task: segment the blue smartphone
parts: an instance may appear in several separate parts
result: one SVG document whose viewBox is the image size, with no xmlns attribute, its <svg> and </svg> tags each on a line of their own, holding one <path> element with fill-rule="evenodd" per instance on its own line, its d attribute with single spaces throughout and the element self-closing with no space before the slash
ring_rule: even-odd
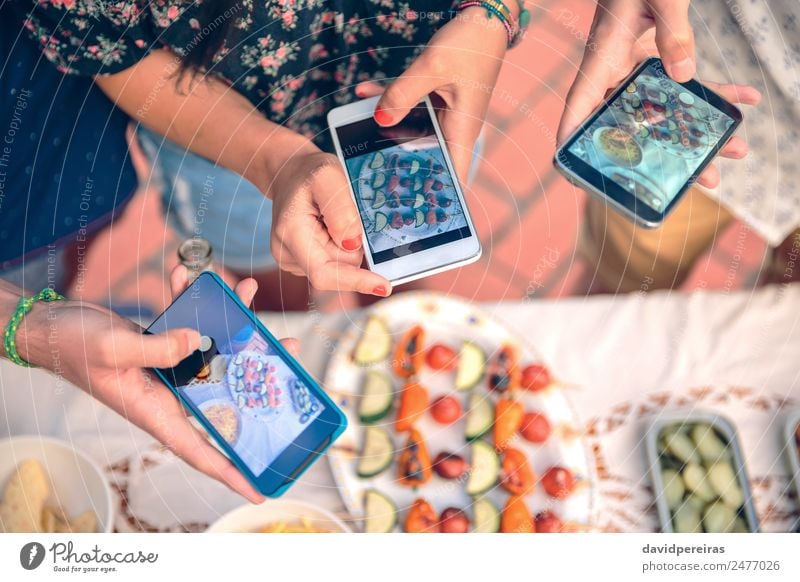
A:
<svg viewBox="0 0 800 582">
<path fill-rule="evenodd" d="M 176 328 L 194 328 L 202 335 L 201 347 L 173 368 L 154 370 L 160 378 L 192 413 L 235 465 L 264 496 L 273 497 L 281 496 L 346 428 L 346 417 L 321 388 L 216 274 L 204 271 L 144 332 L 159 333 Z"/>
</svg>

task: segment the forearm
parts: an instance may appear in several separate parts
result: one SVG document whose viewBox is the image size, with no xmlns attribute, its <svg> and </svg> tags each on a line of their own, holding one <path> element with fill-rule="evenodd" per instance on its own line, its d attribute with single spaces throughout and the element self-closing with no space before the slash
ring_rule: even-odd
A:
<svg viewBox="0 0 800 582">
<path fill-rule="evenodd" d="M 192 151 L 244 176 L 267 194 L 270 182 L 289 157 L 298 153 L 319 151 L 310 140 L 293 131 L 267 120 L 244 96 L 215 76 L 198 76 L 192 80 L 188 75 L 178 84 L 179 57 L 165 49 L 153 52 L 135 66 L 113 75 L 96 77 L 97 84 L 119 107 L 142 124 Z"/>
</svg>

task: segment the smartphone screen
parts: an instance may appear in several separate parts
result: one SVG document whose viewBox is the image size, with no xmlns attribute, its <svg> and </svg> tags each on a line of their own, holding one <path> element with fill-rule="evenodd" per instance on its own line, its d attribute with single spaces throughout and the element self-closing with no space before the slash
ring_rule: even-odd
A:
<svg viewBox="0 0 800 582">
<path fill-rule="evenodd" d="M 186 327 L 197 329 L 202 335 L 201 347 L 175 368 L 159 371 L 168 381 L 217 431 L 255 476 L 261 475 L 326 409 L 324 404 L 255 325 L 252 313 L 242 308 L 214 278 L 201 275 L 147 330 L 157 334 L 171 328 Z"/>
<path fill-rule="evenodd" d="M 438 139 L 428 108 L 422 103 L 416 107 L 398 124 L 389 128 L 380 127 L 371 117 L 335 128 L 367 238 L 373 261 L 376 264 L 473 236 L 455 187 L 454 181 Z"/>
<path fill-rule="evenodd" d="M 641 71 L 569 145 L 567 151 L 599 171 L 602 175 L 657 212 L 664 212 L 710 155 L 714 154 L 720 142 L 737 122 L 734 118 L 667 76 L 657 59 L 651 59 Z"/>
</svg>

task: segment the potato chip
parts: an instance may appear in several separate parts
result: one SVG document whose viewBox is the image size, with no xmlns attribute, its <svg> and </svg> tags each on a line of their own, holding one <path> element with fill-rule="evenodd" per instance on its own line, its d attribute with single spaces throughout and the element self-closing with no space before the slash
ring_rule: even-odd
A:
<svg viewBox="0 0 800 582">
<path fill-rule="evenodd" d="M 44 508 L 42 512 L 41 525 L 41 529 L 42 533 L 54 533 L 56 530 L 56 522 L 57 518 L 55 514 L 52 510 L 48 508 Z"/>
<path fill-rule="evenodd" d="M 87 511 L 82 514 L 70 520 L 69 525 L 72 533 L 95 533 L 97 530 L 97 519 L 95 513 L 91 511 Z"/>
<path fill-rule="evenodd" d="M 51 533 L 66 533 L 71 531 L 68 522 L 68 517 L 60 506 L 58 507 L 46 507 L 43 511 L 43 515 L 51 514 L 45 519 L 48 519 L 48 525 L 52 527 Z"/>
<path fill-rule="evenodd" d="M 41 464 L 35 458 L 21 462 L 7 484 L 0 507 L 0 530 L 11 533 L 41 533 L 41 521 L 44 504 L 50 493 L 49 480 Z"/>
<path fill-rule="evenodd" d="M 61 507 L 45 507 L 45 503 L 50 495 L 50 481 L 40 462 L 34 459 L 21 462 L 7 484 L 0 506 L 0 532 L 17 533 L 92 533 L 97 531 L 97 518 L 93 511 L 88 511 L 70 520 Z"/>
</svg>

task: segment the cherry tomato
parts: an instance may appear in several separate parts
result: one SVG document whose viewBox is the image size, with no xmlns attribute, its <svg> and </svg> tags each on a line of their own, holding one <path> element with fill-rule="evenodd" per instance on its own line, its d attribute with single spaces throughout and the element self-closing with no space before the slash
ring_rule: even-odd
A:
<svg viewBox="0 0 800 582">
<path fill-rule="evenodd" d="M 457 479 L 464 475 L 468 468 L 466 460 L 461 456 L 454 453 L 444 452 L 440 452 L 436 457 L 434 461 L 433 468 L 437 475 L 445 479 Z"/>
<path fill-rule="evenodd" d="M 436 398 L 431 406 L 431 414 L 434 420 L 441 424 L 451 424 L 461 417 L 462 411 L 460 402 L 453 396 L 447 395 Z"/>
<path fill-rule="evenodd" d="M 568 469 L 556 466 L 549 469 L 543 476 L 541 482 L 547 494 L 554 498 L 562 500 L 570 496 L 575 488 L 576 481 L 572 472 Z"/>
<path fill-rule="evenodd" d="M 550 437 L 552 430 L 549 420 L 544 414 L 537 412 L 529 412 L 524 415 L 520 429 L 520 434 L 528 441 L 539 444 L 544 443 Z"/>
<path fill-rule="evenodd" d="M 534 392 L 538 392 L 543 390 L 550 386 L 552 379 L 548 369 L 544 366 L 540 364 L 532 364 L 522 370 L 521 386 L 523 389 Z"/>
<path fill-rule="evenodd" d="M 539 513 L 535 517 L 535 528 L 537 533 L 560 533 L 563 528 L 563 524 L 559 517 L 549 511 L 544 511 Z"/>
<path fill-rule="evenodd" d="M 434 344 L 427 352 L 426 359 L 427 365 L 434 370 L 443 371 L 451 371 L 457 366 L 458 360 L 458 356 L 455 350 L 444 344 Z"/>
<path fill-rule="evenodd" d="M 470 524 L 468 517 L 462 510 L 452 507 L 447 507 L 442 513 L 440 517 L 440 533 L 468 533 Z"/>
</svg>

